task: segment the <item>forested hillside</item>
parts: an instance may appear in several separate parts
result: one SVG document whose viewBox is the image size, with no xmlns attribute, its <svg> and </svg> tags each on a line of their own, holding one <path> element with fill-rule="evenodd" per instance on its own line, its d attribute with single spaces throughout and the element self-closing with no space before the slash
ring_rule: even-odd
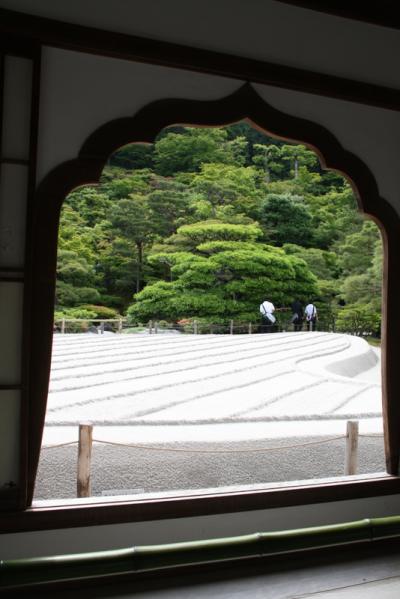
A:
<svg viewBox="0 0 400 599">
<path fill-rule="evenodd" d="M 379 231 L 374 223 L 364 219 L 357 209 L 352 189 L 343 177 L 333 172 L 322 170 L 316 155 L 305 147 L 268 138 L 244 122 L 224 128 L 171 128 L 163 131 L 152 146 L 128 145 L 111 157 L 98 186 L 80 188 L 69 195 L 62 210 L 59 235 L 56 304 L 57 317 L 105 318 L 127 313 L 132 322 L 144 322 L 150 319 L 177 321 L 191 318 L 216 323 L 259 320 L 258 306 L 265 298 L 273 301 L 277 307 L 289 306 L 294 299 L 315 301 L 323 318 L 335 318 L 338 330 L 379 332 L 381 295 L 382 249 Z"/>
</svg>

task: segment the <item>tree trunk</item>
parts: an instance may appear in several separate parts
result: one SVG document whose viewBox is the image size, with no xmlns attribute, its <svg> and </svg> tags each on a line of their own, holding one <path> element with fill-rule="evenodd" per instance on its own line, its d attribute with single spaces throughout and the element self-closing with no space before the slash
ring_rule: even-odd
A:
<svg viewBox="0 0 400 599">
<path fill-rule="evenodd" d="M 297 179 L 298 177 L 298 160 L 296 155 L 294 163 L 294 178 Z"/>
<path fill-rule="evenodd" d="M 269 166 L 269 161 L 267 153 L 265 154 L 264 165 L 265 177 L 265 181 L 267 184 L 270 183 L 270 178 L 271 180 Z"/>
<path fill-rule="evenodd" d="M 141 285 L 143 261 L 143 243 L 141 242 L 136 242 L 136 244 L 138 255 L 137 265 L 136 276 L 136 294 L 140 291 L 142 286 Z"/>
</svg>

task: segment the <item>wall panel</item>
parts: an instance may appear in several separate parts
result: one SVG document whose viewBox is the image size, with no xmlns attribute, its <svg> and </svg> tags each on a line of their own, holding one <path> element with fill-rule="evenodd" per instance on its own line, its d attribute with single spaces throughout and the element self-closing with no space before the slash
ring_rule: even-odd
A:
<svg viewBox="0 0 400 599">
<path fill-rule="evenodd" d="M 0 491 L 8 491 L 12 492 L 13 488 L 19 484 L 19 462 L 20 458 L 19 441 L 20 413 L 20 390 L 0 390 L 0 409 L 1 413 L 0 424 Z"/>
<path fill-rule="evenodd" d="M 25 237 L 27 203 L 28 181 L 29 173 L 28 166 L 18 164 L 4 163 L 0 167 L 0 269 L 3 267 L 20 269 L 24 267 Z"/>
<path fill-rule="evenodd" d="M 0 332 L 3 349 L 0 368 L 0 508 L 20 507 L 25 502 L 26 420 L 28 412 L 23 394 L 26 387 L 26 378 L 24 371 L 23 341 L 27 334 L 29 324 L 24 320 L 25 260 L 29 198 L 33 191 L 35 178 L 35 148 L 33 132 L 36 128 L 36 121 L 31 110 L 35 105 L 32 100 L 35 81 L 35 60 L 40 55 L 34 51 L 26 57 L 15 56 L 12 49 L 2 56 L 2 75 L 0 89 L 0 281 Z"/>
<path fill-rule="evenodd" d="M 21 380 L 21 363 L 22 327 L 23 287 L 22 283 L 0 281 L 0 328 L 2 341 L 5 345 L 5 349 L 2 353 L 2 358 L 0 361 L 0 386 L 11 386 L 20 384 Z"/>
<path fill-rule="evenodd" d="M 2 157 L 15 160 L 29 160 L 30 127 L 32 72 L 33 66 L 31 60 L 12 56 L 6 56 L 4 68 L 3 125 L 3 129 L 1 153 Z"/>
</svg>

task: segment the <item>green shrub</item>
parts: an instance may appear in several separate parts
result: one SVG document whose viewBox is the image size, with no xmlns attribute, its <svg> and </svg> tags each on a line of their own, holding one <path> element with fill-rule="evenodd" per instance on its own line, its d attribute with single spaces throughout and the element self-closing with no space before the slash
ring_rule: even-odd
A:
<svg viewBox="0 0 400 599">
<path fill-rule="evenodd" d="M 79 307 L 81 308 L 94 313 L 97 318 L 102 319 L 114 319 L 119 318 L 119 314 L 117 310 L 104 306 L 98 305 L 86 304 Z"/>
<path fill-rule="evenodd" d="M 123 329 L 121 330 L 122 334 L 129 334 L 140 333 L 146 330 L 148 328 L 144 326 L 137 326 L 135 327 L 131 327 Z"/>
<path fill-rule="evenodd" d="M 102 305 L 105 305 L 109 307 L 113 307 L 117 312 L 122 310 L 123 304 L 123 300 L 119 297 L 115 295 L 106 294 L 101 292 L 99 301 L 100 301 Z"/>
<path fill-rule="evenodd" d="M 61 311 L 56 311 L 54 315 L 54 320 L 57 327 L 59 330 L 61 327 L 61 323 L 56 321 L 63 319 L 82 319 L 82 322 L 67 322 L 65 331 L 68 333 L 74 333 L 87 332 L 92 321 L 96 316 L 95 312 L 89 310 L 81 307 L 75 308 L 67 308 Z"/>
<path fill-rule="evenodd" d="M 374 310 L 370 305 L 354 304 L 342 308 L 338 313 L 336 324 L 337 331 L 348 333 L 359 336 L 368 335 L 379 335 L 380 323 L 381 318 L 379 313 Z"/>
</svg>

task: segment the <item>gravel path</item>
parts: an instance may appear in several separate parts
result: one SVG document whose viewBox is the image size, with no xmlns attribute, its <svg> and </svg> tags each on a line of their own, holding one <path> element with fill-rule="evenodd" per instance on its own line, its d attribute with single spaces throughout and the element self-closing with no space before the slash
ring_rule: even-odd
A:
<svg viewBox="0 0 400 599">
<path fill-rule="evenodd" d="M 328 443 L 267 452 L 249 452 L 206 454 L 159 451 L 146 451 L 130 448 L 94 444 L 92 462 L 92 494 L 96 496 L 109 495 L 151 493 L 226 487 L 237 485 L 246 486 L 274 482 L 343 476 L 345 440 L 339 439 Z M 36 499 L 71 498 L 76 497 L 76 468 L 77 450 L 75 446 L 43 450 L 36 486 Z M 360 439 L 359 454 L 359 474 L 381 472 L 385 469 L 382 437 L 366 437 Z M 223 444 L 194 444 L 195 449 L 244 449 L 273 446 L 285 446 L 305 442 L 303 437 L 277 440 Z M 318 441 L 321 437 L 309 437 L 306 441 Z M 191 447 L 186 442 L 184 447 Z"/>
</svg>

